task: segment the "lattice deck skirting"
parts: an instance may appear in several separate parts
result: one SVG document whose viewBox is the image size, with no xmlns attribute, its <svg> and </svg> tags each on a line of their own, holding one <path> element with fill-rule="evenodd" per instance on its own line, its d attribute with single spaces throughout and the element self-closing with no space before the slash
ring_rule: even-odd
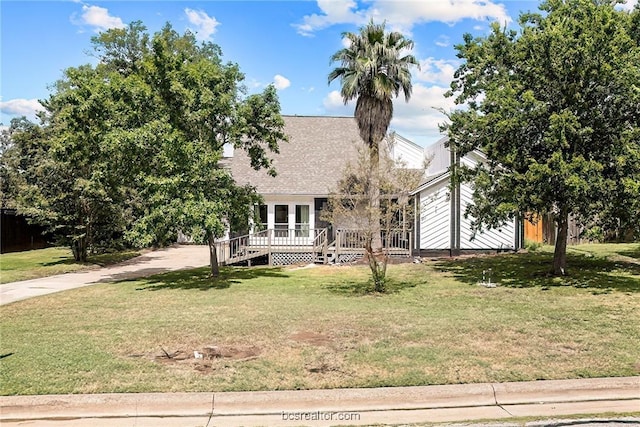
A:
<svg viewBox="0 0 640 427">
<path fill-rule="evenodd" d="M 320 262 L 312 252 L 272 252 L 272 265 L 283 265 L 306 264 L 316 262 Z M 339 253 L 336 264 L 356 262 L 364 257 L 364 253 L 353 252 L 349 253 Z M 400 253 L 390 253 L 391 258 L 402 257 L 406 257 L 406 254 Z M 332 262 L 333 257 L 329 255 L 329 262 Z"/>
<path fill-rule="evenodd" d="M 337 263 L 348 263 L 353 262 L 360 259 L 364 257 L 364 254 L 352 253 L 349 253 L 345 254 L 339 254 L 338 257 Z"/>
<path fill-rule="evenodd" d="M 339 254 L 337 263 L 349 263 L 354 262 L 363 258 L 364 258 L 365 254 L 363 253 L 347 253 L 345 254 Z M 407 254 L 401 253 L 391 253 L 389 258 L 408 258 Z"/>
<path fill-rule="evenodd" d="M 312 253 L 272 253 L 272 261 L 273 265 L 287 265 L 303 263 L 310 263 L 314 262 L 314 257 Z"/>
</svg>

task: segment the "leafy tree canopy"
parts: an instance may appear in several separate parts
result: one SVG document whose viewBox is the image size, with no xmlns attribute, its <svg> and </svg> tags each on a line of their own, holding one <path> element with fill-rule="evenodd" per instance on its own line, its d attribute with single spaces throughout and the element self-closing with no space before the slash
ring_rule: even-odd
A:
<svg viewBox="0 0 640 427">
<path fill-rule="evenodd" d="M 461 155 L 474 149 L 482 149 L 490 160 L 464 175 L 475 180 L 475 204 L 466 212 L 475 218 L 477 228 L 483 224 L 494 225 L 516 214 L 552 214 L 559 228 L 553 268 L 555 274 L 565 274 L 568 215 L 572 215 L 581 222 L 596 221 L 610 226 L 612 222 L 638 226 L 640 167 L 640 51 L 637 28 L 638 8 L 632 14 L 615 9 L 615 2 L 604 0 L 547 0 L 540 5 L 540 13 L 525 13 L 520 16 L 520 31 L 505 30 L 495 23 L 489 36 L 474 39 L 468 33 L 457 49 L 464 62 L 456 72 L 449 96 L 454 96 L 457 103 L 466 106 L 450 114 L 451 123 L 442 128 L 448 131 L 451 146 Z"/>
<path fill-rule="evenodd" d="M 278 151 L 278 143 L 286 139 L 278 98 L 273 87 L 248 97 L 242 84 L 244 77 L 236 63 L 223 63 L 220 48 L 212 43 L 198 44 L 192 33 L 178 34 L 168 25 L 151 37 L 140 22 L 134 22 L 124 29 L 110 30 L 92 38 L 99 63 L 95 67 L 87 65 L 65 70 L 65 78 L 56 83 L 53 94 L 43 104 L 46 109 L 42 131 L 46 136 L 38 139 L 52 170 L 34 173 L 34 182 L 22 191 L 22 211 L 32 213 L 43 222 L 47 222 L 78 250 L 80 259 L 102 233 L 106 239 L 119 236 L 136 245 L 163 244 L 173 240 L 179 230 L 187 233 L 198 241 L 212 242 L 223 235 L 229 225 L 239 221 L 247 221 L 252 204 L 259 199 L 252 188 L 237 186 L 227 170 L 219 164 L 225 144 L 248 151 L 253 168 L 267 168 L 270 174 L 275 174 L 268 153 Z M 212 252 L 212 272 L 217 273 L 217 263 Z"/>
</svg>

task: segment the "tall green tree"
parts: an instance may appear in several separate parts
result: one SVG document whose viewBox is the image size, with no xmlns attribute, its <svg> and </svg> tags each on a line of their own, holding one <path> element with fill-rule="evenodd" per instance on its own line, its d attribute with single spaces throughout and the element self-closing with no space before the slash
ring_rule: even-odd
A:
<svg viewBox="0 0 640 427">
<path fill-rule="evenodd" d="M 272 86 L 257 94 L 247 96 L 242 83 L 244 77 L 236 63 L 223 63 L 220 47 L 211 43 L 198 44 L 192 33 L 178 34 L 168 25 L 151 37 L 139 21 L 123 29 L 110 30 L 92 38 L 99 64 L 66 69 L 64 78 L 56 83 L 52 95 L 42 102 L 46 110 L 40 133 L 20 133 L 27 139 L 37 141 L 43 148 L 43 161 L 28 174 L 31 180 L 20 193 L 21 209 L 49 227 L 71 246 L 77 259 L 84 260 L 88 251 L 121 237 L 136 245 L 160 245 L 174 241 L 179 230 L 210 246 L 212 275 L 218 275 L 214 241 L 224 235 L 227 228 L 241 222 L 247 223 L 258 196 L 253 188 L 237 186 L 227 170 L 219 163 L 225 143 L 247 151 L 253 168 L 265 168 L 275 175 L 269 155 L 278 150 L 278 143 L 286 139 L 276 91 Z"/>
<path fill-rule="evenodd" d="M 45 109 L 42 126 L 32 127 L 14 135 L 15 142 L 20 146 L 22 162 L 26 162 L 24 184 L 19 191 L 18 210 L 35 221 L 46 226 L 59 243 L 69 245 L 77 261 L 86 261 L 88 251 L 98 251 L 122 238 L 128 222 L 121 183 L 120 169 L 113 163 L 115 147 L 105 142 L 115 121 L 112 116 L 113 96 L 105 76 L 89 65 L 65 69 L 65 78 L 56 83 L 54 95 L 42 102 Z"/>
<path fill-rule="evenodd" d="M 410 66 L 419 64 L 411 52 L 414 42 L 404 37 L 400 32 L 385 32 L 385 23 L 377 24 L 372 21 L 360 29 L 359 33 L 346 32 L 341 35 L 348 40 L 349 46 L 338 51 L 332 56 L 331 61 L 340 63 L 328 76 L 329 83 L 339 78 L 341 86 L 341 94 L 345 104 L 356 98 L 355 116 L 361 137 L 368 148 L 371 159 L 370 193 L 371 212 L 379 212 L 380 207 L 379 164 L 380 143 L 387 133 L 393 114 L 393 99 L 403 94 L 407 102 L 411 98 L 412 88 Z M 371 240 L 366 242 L 366 248 L 369 259 L 374 260 L 370 263 L 376 286 L 382 288 L 384 279 L 382 260 L 383 255 L 380 227 L 375 225 Z"/>
<path fill-rule="evenodd" d="M 22 180 L 19 171 L 19 148 L 13 141 L 12 134 L 22 127 L 21 124 L 30 124 L 25 117 L 12 119 L 10 126 L 0 128 L 0 208 L 15 208 L 18 189 Z"/>
<path fill-rule="evenodd" d="M 566 275 L 566 248 L 570 215 L 585 225 L 588 221 L 604 223 L 624 221 L 637 224 L 640 217 L 637 202 L 640 197 L 640 50 L 631 13 L 616 10 L 614 1 L 603 0 L 550 0 L 540 3 L 540 13 L 526 13 L 519 16 L 520 31 L 507 30 L 494 23 L 488 36 L 474 39 L 467 33 L 458 49 L 458 57 L 464 61 L 456 73 L 449 95 L 465 107 L 450 114 L 450 123 L 442 128 L 448 132 L 452 149 L 460 156 L 474 149 L 482 149 L 486 154 L 489 162 L 461 175 L 475 182 L 474 204 L 466 212 L 475 218 L 475 227 L 494 226 L 515 215 L 552 214 L 558 230 L 552 268 L 553 275 Z"/>
<path fill-rule="evenodd" d="M 142 212 L 128 236 L 138 243 L 149 244 L 172 237 L 179 231 L 185 232 L 197 241 L 208 243 L 211 255 L 211 274 L 217 276 L 218 270 L 215 240 L 223 236 L 228 228 L 241 223 L 248 224 L 252 206 L 260 200 L 253 188 L 237 186 L 227 170 L 219 165 L 224 144 L 229 144 L 248 152 L 251 164 L 256 169 L 265 168 L 275 175 L 268 153 L 277 152 L 279 142 L 285 141 L 284 122 L 280 116 L 280 107 L 275 88 L 269 87 L 259 94 L 245 96 L 241 83 L 244 77 L 236 64 L 222 64 L 220 48 L 210 43 L 197 44 L 192 34 L 179 35 L 169 25 L 152 37 L 149 52 L 142 66 L 142 76 L 156 99 L 154 112 L 147 120 L 147 124 L 152 124 L 152 133 L 158 135 L 153 144 L 146 146 L 150 153 L 157 153 L 139 176 L 141 196 L 146 201 Z M 136 128 L 131 134 L 134 139 L 142 140 L 150 136 L 147 127 Z"/>
</svg>

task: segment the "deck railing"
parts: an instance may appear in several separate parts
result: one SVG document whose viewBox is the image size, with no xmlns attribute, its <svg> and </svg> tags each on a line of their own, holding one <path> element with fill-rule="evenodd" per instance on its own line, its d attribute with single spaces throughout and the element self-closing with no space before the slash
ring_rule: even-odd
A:
<svg viewBox="0 0 640 427">
<path fill-rule="evenodd" d="M 241 236 L 222 241 L 216 242 L 217 256 L 219 263 L 227 263 L 234 262 L 234 260 L 241 261 L 251 255 L 250 250 L 253 240 L 260 239 L 269 240 L 269 235 L 272 230 L 264 230 L 255 233 Z"/>
<path fill-rule="evenodd" d="M 222 264 L 231 264 L 248 260 L 260 256 L 268 256 L 270 264 L 272 252 L 290 252 L 313 253 L 315 258 L 319 255 L 323 256 L 322 260 L 326 260 L 327 246 L 327 229 L 295 228 L 297 229 L 272 229 L 264 230 L 222 241 L 216 243 L 218 262 Z"/>
<path fill-rule="evenodd" d="M 364 254 L 366 242 L 369 237 L 366 232 L 360 230 L 344 229 L 338 229 L 335 233 L 335 242 L 328 242 L 328 229 L 269 229 L 215 243 L 220 264 L 231 264 L 248 260 L 260 256 L 268 256 L 270 264 L 272 254 L 281 252 L 298 253 L 312 253 L 315 261 L 328 262 L 330 251 L 333 255 L 333 259 L 337 260 L 340 253 Z M 412 247 L 412 232 L 408 230 L 395 230 L 382 233 L 383 249 L 391 256 L 410 256 Z"/>
<path fill-rule="evenodd" d="M 297 229 L 274 229 L 264 230 L 258 233 L 251 234 L 249 241 L 251 245 L 258 246 L 265 246 L 269 243 L 273 246 L 285 246 L 289 247 L 304 246 L 313 247 L 320 236 L 326 236 L 326 229 L 295 228 Z"/>
<path fill-rule="evenodd" d="M 413 234 L 412 230 L 392 230 L 390 231 L 382 231 L 382 237 L 383 247 L 386 249 L 402 250 L 407 251 L 407 256 L 411 256 L 412 244 L 412 240 Z"/>
<path fill-rule="evenodd" d="M 314 239 L 313 244 L 313 252 L 316 263 L 320 258 L 324 264 L 328 260 L 327 256 L 328 250 L 328 230 L 325 228 L 320 230 L 316 230 Z"/>
<path fill-rule="evenodd" d="M 336 239 L 334 243 L 336 253 L 343 252 L 363 252 L 367 243 L 371 236 L 370 232 L 360 230 L 346 229 L 338 229 L 336 232 Z M 402 256 L 410 256 L 412 248 L 412 230 L 392 230 L 390 231 L 383 231 L 381 234 L 383 250 L 390 254 Z"/>
</svg>

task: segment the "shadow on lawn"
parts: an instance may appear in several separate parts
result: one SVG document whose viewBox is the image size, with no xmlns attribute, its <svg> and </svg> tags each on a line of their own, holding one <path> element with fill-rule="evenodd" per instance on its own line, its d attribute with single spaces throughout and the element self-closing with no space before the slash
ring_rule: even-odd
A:
<svg viewBox="0 0 640 427">
<path fill-rule="evenodd" d="M 632 258 L 633 258 L 639 262 L 640 262 L 640 246 L 638 246 L 638 248 L 625 251 L 621 251 L 617 253 L 619 253 L 619 255 L 626 256 Z"/>
<path fill-rule="evenodd" d="M 66 264 L 70 265 L 71 264 L 75 264 L 76 262 L 73 257 L 67 258 L 60 257 L 60 259 L 55 261 L 43 262 L 42 262 L 38 264 L 45 267 Z"/>
<path fill-rule="evenodd" d="M 76 261 L 72 256 L 68 257 L 59 257 L 60 259 L 53 261 L 39 263 L 41 265 L 46 267 L 51 266 L 65 264 L 69 265 L 74 264 L 90 266 L 96 265 L 103 267 L 119 263 L 123 263 L 141 255 L 139 251 L 124 251 L 122 252 L 106 253 L 89 256 L 86 262 L 82 262 Z M 139 258 L 136 262 L 139 262 Z"/>
<path fill-rule="evenodd" d="M 436 268 L 453 274 L 456 279 L 468 284 L 475 285 L 483 280 L 483 271 L 487 272 L 491 269 L 491 282 L 497 282 L 499 286 L 517 288 L 539 287 L 544 290 L 551 287 L 566 286 L 590 289 L 593 294 L 609 293 L 614 290 L 624 292 L 640 292 L 640 263 L 594 257 L 589 254 L 568 254 L 567 265 L 568 275 L 564 277 L 554 277 L 549 274 L 553 257 L 552 253 L 525 253 L 488 256 L 481 256 L 440 261 L 436 263 Z"/>
<path fill-rule="evenodd" d="M 366 281 L 360 280 L 348 280 L 336 283 L 330 283 L 325 286 L 326 289 L 333 293 L 349 296 L 380 295 L 380 293 L 374 292 L 374 286 L 373 281 L 370 279 Z M 416 287 L 418 283 L 400 281 L 392 279 L 387 279 L 386 288 L 386 294 L 398 293 L 405 289 Z"/>
<path fill-rule="evenodd" d="M 168 289 L 200 290 L 204 291 L 212 289 L 227 289 L 233 284 L 239 284 L 243 281 L 259 278 L 285 278 L 290 276 L 283 273 L 281 268 L 231 267 L 221 268 L 219 278 L 211 278 L 209 266 L 196 269 L 170 272 L 156 275 L 145 279 L 139 279 L 143 285 L 135 289 L 140 290 L 150 290 L 154 291 Z"/>
</svg>

